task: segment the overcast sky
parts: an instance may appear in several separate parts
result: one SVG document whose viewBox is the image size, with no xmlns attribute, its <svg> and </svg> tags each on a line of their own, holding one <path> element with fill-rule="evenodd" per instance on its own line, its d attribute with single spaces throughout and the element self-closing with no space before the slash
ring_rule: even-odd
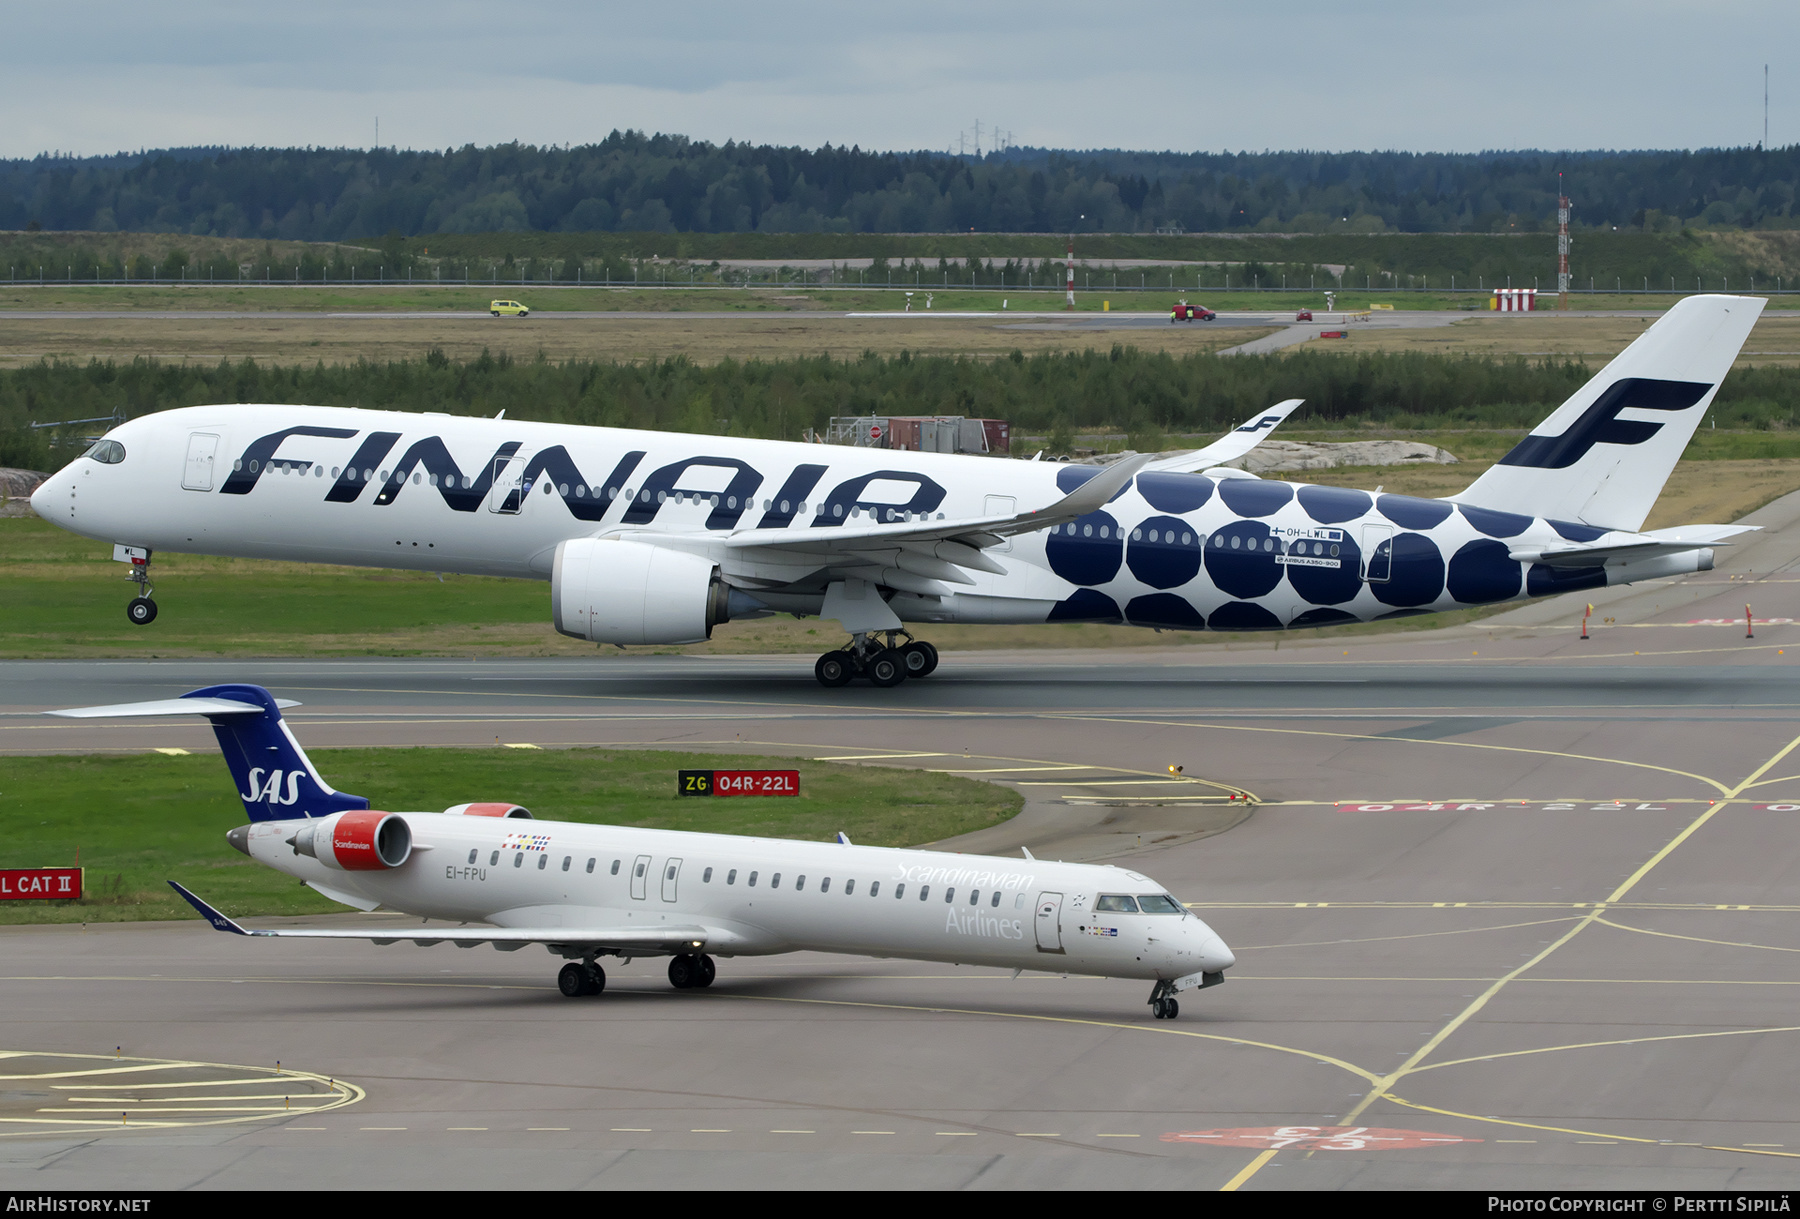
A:
<svg viewBox="0 0 1800 1219">
<path fill-rule="evenodd" d="M 1773 52 L 1800 45 L 1800 6 L 1789 0 L 1519 0 L 1502 3 L 1287 0 L 1272 4 L 1033 0 L 705 4 L 321 0 L 284 4 L 118 0 L 0 0 L 0 157 L 60 150 L 88 154 L 192 144 L 367 146 L 379 141 L 412 149 L 501 142 L 587 143 L 621 127 L 763 143 L 945 149 L 982 122 L 984 150 L 995 124 L 1023 145 L 1181 150 L 1304 149 L 1678 148 L 1753 144 L 1762 138 L 1764 62 L 1771 63 L 1770 143 L 1800 143 L 1800 62 Z"/>
</svg>

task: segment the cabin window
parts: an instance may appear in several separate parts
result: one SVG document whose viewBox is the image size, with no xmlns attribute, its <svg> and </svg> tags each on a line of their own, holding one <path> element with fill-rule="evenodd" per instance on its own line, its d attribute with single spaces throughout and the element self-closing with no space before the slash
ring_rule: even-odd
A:
<svg viewBox="0 0 1800 1219">
<path fill-rule="evenodd" d="M 844 891 L 846 895 L 853 895 L 856 883 L 854 879 L 850 879 L 845 882 Z"/>
<path fill-rule="evenodd" d="M 1015 910 L 1023 909 L 1025 897 L 1025 893 L 1021 892 L 1015 897 Z"/>
<path fill-rule="evenodd" d="M 1183 914 L 1185 909 L 1174 899 L 1166 894 L 1139 896 L 1137 900 L 1141 912 L 1148 914 Z"/>
<path fill-rule="evenodd" d="M 803 891 L 805 887 L 806 878 L 803 873 L 797 877 L 795 885 L 796 891 Z"/>
<path fill-rule="evenodd" d="M 476 849 L 472 849 L 469 853 L 468 862 L 471 865 L 475 865 L 478 853 Z"/>
<path fill-rule="evenodd" d="M 919 900 L 924 901 L 928 899 L 930 889 L 930 885 L 922 885 L 920 889 Z"/>
<path fill-rule="evenodd" d="M 545 870 L 547 864 L 548 858 L 547 854 L 539 856 L 538 870 Z"/>
<path fill-rule="evenodd" d="M 498 850 L 492 852 L 490 859 L 490 866 L 497 866 L 499 853 Z"/>
<path fill-rule="evenodd" d="M 713 867 L 708 867 L 704 869 L 702 879 L 703 883 L 710 883 L 713 873 Z"/>
<path fill-rule="evenodd" d="M 515 860 L 514 864 L 515 868 L 522 867 L 523 855 L 523 851 L 515 852 Z"/>
<path fill-rule="evenodd" d="M 734 886 L 737 875 L 737 869 L 730 869 L 727 874 L 725 884 Z"/>
<path fill-rule="evenodd" d="M 828 893 L 830 890 L 831 881 L 829 877 L 822 879 L 820 886 L 820 893 Z"/>
<path fill-rule="evenodd" d="M 903 898 L 905 889 L 905 882 L 901 882 L 896 885 L 895 894 L 896 899 L 898 900 Z"/>
<path fill-rule="evenodd" d="M 972 890 L 970 894 L 969 903 L 972 906 L 979 905 L 980 898 L 980 894 L 979 890 Z"/>
<path fill-rule="evenodd" d="M 771 875 L 770 886 L 773 890 L 779 888 L 781 873 L 775 873 Z"/>
<path fill-rule="evenodd" d="M 591 856 L 586 864 L 586 872 L 590 874 L 594 872 L 597 860 Z"/>
<path fill-rule="evenodd" d="M 870 886 L 869 895 L 876 898 L 879 895 L 880 881 L 873 881 Z"/>
<path fill-rule="evenodd" d="M 1096 913 L 1138 913 L 1138 906 L 1134 898 L 1120 895 L 1102 895 L 1096 899 L 1094 909 Z"/>
<path fill-rule="evenodd" d="M 666 868 L 665 880 L 671 880 L 675 879 L 678 865 L 671 864 Z"/>
<path fill-rule="evenodd" d="M 572 862 L 572 856 L 565 856 L 562 865 L 562 871 L 567 872 L 570 870 Z"/>
<path fill-rule="evenodd" d="M 999 891 L 995 891 L 992 896 L 992 899 L 990 904 L 994 909 L 999 907 L 1002 895 Z"/>
<path fill-rule="evenodd" d="M 758 871 L 752 870 L 748 875 L 746 881 L 748 887 L 755 887 L 758 875 Z"/>
<path fill-rule="evenodd" d="M 647 866 L 645 862 L 638 862 L 635 866 L 634 877 L 642 878 L 645 874 Z"/>
<path fill-rule="evenodd" d="M 946 888 L 944 900 L 947 904 L 953 902 L 955 894 L 955 888 L 953 886 Z"/>
<path fill-rule="evenodd" d="M 615 859 L 612 863 L 610 870 L 610 874 L 616 876 L 619 872 L 621 864 L 621 860 Z"/>
</svg>

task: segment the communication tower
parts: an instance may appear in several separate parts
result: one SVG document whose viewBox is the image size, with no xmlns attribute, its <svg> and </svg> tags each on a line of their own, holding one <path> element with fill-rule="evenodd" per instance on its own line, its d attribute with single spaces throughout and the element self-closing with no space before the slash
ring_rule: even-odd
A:
<svg viewBox="0 0 1800 1219">
<path fill-rule="evenodd" d="M 1561 192 L 1562 176 L 1559 172 L 1558 234 L 1558 310 L 1569 309 L 1569 255 L 1570 241 L 1568 229 L 1570 213 L 1570 198 Z"/>
<path fill-rule="evenodd" d="M 1066 311 L 1074 311 L 1075 307 L 1074 287 L 1075 283 L 1072 234 L 1068 240 L 1066 268 L 1067 267 Z"/>
</svg>

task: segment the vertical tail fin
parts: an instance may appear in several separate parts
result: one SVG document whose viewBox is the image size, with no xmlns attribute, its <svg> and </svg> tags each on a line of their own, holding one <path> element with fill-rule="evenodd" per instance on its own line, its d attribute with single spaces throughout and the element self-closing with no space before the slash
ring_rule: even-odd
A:
<svg viewBox="0 0 1800 1219">
<path fill-rule="evenodd" d="M 1709 295 L 1683 298 L 1500 460 L 1452 500 L 1469 505 L 1635 532 L 1642 525 L 1767 302 L 1759 298 Z"/>
<path fill-rule="evenodd" d="M 336 791 L 321 777 L 283 720 L 280 707 L 299 704 L 273 698 L 265 688 L 244 683 L 201 688 L 175 699 L 57 711 L 50 714 L 74 718 L 103 718 L 200 714 L 209 719 L 250 821 L 281 820 L 325 816 L 338 811 L 369 808 L 366 798 Z"/>
</svg>

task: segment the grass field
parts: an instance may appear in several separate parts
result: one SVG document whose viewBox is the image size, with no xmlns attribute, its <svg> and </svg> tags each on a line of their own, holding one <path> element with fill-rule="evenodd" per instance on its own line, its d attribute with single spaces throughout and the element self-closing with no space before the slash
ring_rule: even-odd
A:
<svg viewBox="0 0 1800 1219">
<path fill-rule="evenodd" d="M 508 800 L 524 804 L 539 818 L 827 841 L 841 829 L 860 845 L 915 846 L 996 824 L 1016 815 L 1023 799 L 1012 790 L 943 774 L 777 758 L 587 749 L 531 751 L 412 748 L 317 750 L 313 759 L 335 787 L 366 796 L 375 808 L 436 810 L 471 800 Z M 225 831 L 244 822 L 243 807 L 221 758 L 210 752 L 189 755 L 0 757 L 0 820 L 7 828 L 0 867 L 73 866 L 79 853 L 88 895 L 78 902 L 10 902 L 0 906 L 0 923 L 109 921 L 187 917 L 192 911 L 164 882 L 176 879 L 233 914 L 293 914 L 344 909 L 279 873 L 249 860 L 226 844 Z M 801 796 L 687 799 L 675 795 L 678 768 L 799 769 Z"/>
<path fill-rule="evenodd" d="M 1349 354 L 1376 351 L 1462 355 L 1478 357 L 1505 356 L 1580 358 L 1596 369 L 1641 335 L 1653 319 L 1627 318 L 1560 317 L 1553 313 L 1506 315 L 1488 313 L 1440 327 L 1388 330 L 1351 326 L 1346 340 L 1321 340 L 1316 343 Z M 1800 315 L 1764 312 L 1736 360 L 1736 365 L 1800 364 Z"/>
<path fill-rule="evenodd" d="M 132 590 L 106 544 L 83 540 L 35 518 L 0 519 L 0 578 L 7 590 L 6 630 L 0 633 L 0 658 L 349 655 L 510 656 L 583 656 L 602 660 L 627 654 L 565 638 L 552 630 L 547 582 L 421 573 L 163 554 L 155 562 L 159 619 L 149 627 L 132 626 L 123 612 Z M 1726 523 L 1800 487 L 1800 434 L 1701 432 L 1672 476 L 1647 524 L 1652 528 L 1687 523 Z M 945 651 L 1004 648 L 1149 646 L 1272 647 L 1278 635 L 1157 632 L 1123 626 L 1058 624 L 1031 626 L 936 626 L 926 635 Z M 1517 432 L 1426 432 L 1405 434 L 1446 448 L 1464 459 L 1457 464 L 1346 468 L 1305 472 L 1303 481 L 1432 496 L 1458 492 L 1517 441 Z M 655 650 L 699 654 L 818 654 L 843 640 L 835 622 L 775 617 L 721 625 L 707 644 Z M 1324 628 L 1331 632 L 1427 629 L 1469 619 L 1480 611 L 1462 611 L 1365 627 Z M 1369 439 L 1385 432 L 1305 433 L 1310 439 Z"/>
</svg>

